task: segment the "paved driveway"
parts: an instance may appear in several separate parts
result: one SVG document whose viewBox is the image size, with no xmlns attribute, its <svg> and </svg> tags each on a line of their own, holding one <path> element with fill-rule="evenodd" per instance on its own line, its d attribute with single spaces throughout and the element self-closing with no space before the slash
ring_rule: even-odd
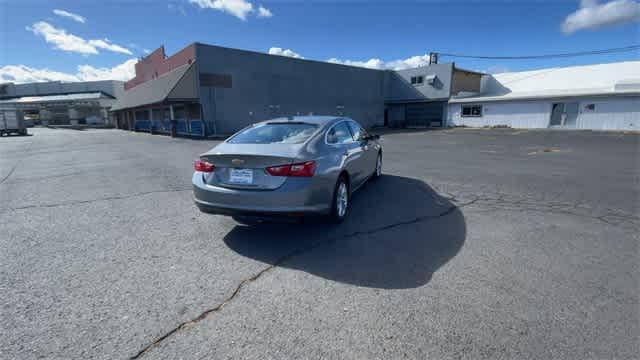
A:
<svg viewBox="0 0 640 360">
<path fill-rule="evenodd" d="M 564 359 L 636 358 L 640 352 L 639 247 L 640 136 L 611 133 L 490 130 L 405 131 L 385 134 L 385 176 L 366 186 L 354 197 L 351 216 L 341 227 L 316 224 L 243 227 L 226 218 L 201 214 L 193 207 L 190 190 L 191 161 L 216 143 L 107 130 L 87 131 L 32 129 L 33 136 L 0 138 L 0 236 L 1 358 L 78 358 L 257 359 L 308 358 L 373 359 L 377 358 Z"/>
</svg>

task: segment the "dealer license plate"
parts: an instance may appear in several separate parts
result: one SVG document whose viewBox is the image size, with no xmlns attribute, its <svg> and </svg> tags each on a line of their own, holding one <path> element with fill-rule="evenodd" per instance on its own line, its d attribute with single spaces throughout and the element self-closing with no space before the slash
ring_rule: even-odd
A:
<svg viewBox="0 0 640 360">
<path fill-rule="evenodd" d="M 240 184 L 245 184 L 249 185 L 253 183 L 253 171 L 250 169 L 230 169 L 229 178 L 229 183 Z"/>
</svg>

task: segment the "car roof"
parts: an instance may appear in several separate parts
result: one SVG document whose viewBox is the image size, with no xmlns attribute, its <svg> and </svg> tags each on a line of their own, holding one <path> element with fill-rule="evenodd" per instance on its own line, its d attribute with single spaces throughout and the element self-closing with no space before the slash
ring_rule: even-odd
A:
<svg viewBox="0 0 640 360">
<path fill-rule="evenodd" d="M 261 122 L 261 123 L 278 122 L 302 122 L 306 123 L 315 124 L 322 126 L 333 122 L 340 119 L 345 119 L 344 117 L 336 116 L 321 116 L 309 115 L 307 116 L 298 116 L 282 117 L 276 118 Z"/>
</svg>

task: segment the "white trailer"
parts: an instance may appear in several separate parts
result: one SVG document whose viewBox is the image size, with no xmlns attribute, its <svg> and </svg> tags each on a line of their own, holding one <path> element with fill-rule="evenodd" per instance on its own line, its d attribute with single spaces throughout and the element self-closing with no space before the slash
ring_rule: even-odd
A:
<svg viewBox="0 0 640 360">
<path fill-rule="evenodd" d="M 27 135 L 27 130 L 24 121 L 22 112 L 18 110 L 12 109 L 0 109 L 0 136 L 8 135 L 12 133 L 16 133 L 20 135 Z"/>
</svg>

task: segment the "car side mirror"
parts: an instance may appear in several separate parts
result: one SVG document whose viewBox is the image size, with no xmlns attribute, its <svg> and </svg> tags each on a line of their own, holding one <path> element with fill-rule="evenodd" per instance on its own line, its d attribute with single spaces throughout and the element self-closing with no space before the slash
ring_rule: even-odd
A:
<svg viewBox="0 0 640 360">
<path fill-rule="evenodd" d="M 370 134 L 368 135 L 364 137 L 363 136 L 363 140 L 376 140 L 380 139 L 380 135 L 374 134 Z"/>
</svg>

